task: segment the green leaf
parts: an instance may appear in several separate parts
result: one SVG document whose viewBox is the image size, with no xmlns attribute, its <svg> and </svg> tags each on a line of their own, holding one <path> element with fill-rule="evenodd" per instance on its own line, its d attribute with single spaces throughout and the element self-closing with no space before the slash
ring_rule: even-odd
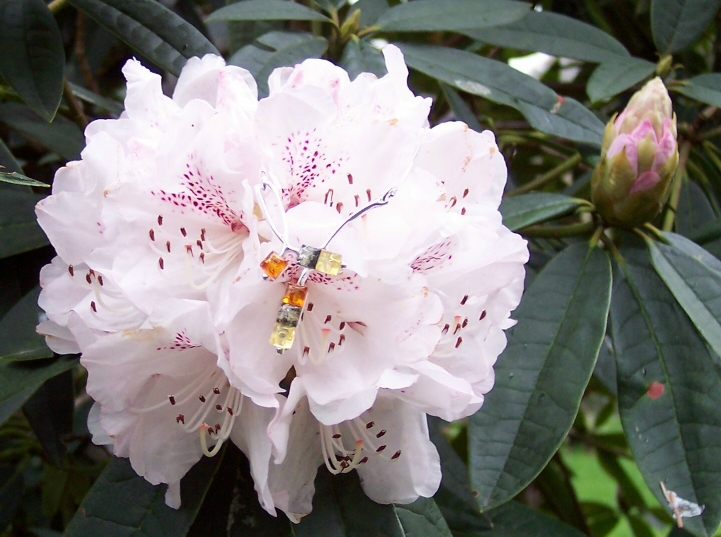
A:
<svg viewBox="0 0 721 537">
<path fill-rule="evenodd" d="M 570 214 L 576 211 L 581 204 L 580 200 L 560 194 L 552 193 L 538 193 L 534 192 L 517 196 L 503 198 L 500 208 L 504 225 L 513 231 L 532 225 Z"/>
<path fill-rule="evenodd" d="M 107 98 L 101 96 L 83 87 L 73 83 L 68 83 L 74 95 L 85 102 L 93 105 L 108 112 L 114 119 L 120 116 L 124 109 L 123 103 Z"/>
<path fill-rule="evenodd" d="M 452 537 L 452 534 L 438 507 L 432 498 L 420 498 L 413 503 L 406 505 L 395 505 L 394 508 L 403 530 L 403 535 L 410 537 L 416 536 L 431 537 Z"/>
<path fill-rule="evenodd" d="M 700 244 L 705 244 L 721 238 L 721 218 L 716 218 L 699 227 L 692 232 L 688 234 L 688 238 Z"/>
<path fill-rule="evenodd" d="M 340 62 L 340 66 L 344 68 L 348 73 L 351 80 L 354 80 L 360 73 L 369 72 L 374 74 L 379 77 L 384 76 L 387 72 L 384 58 L 381 52 L 363 40 L 355 39 L 350 39 L 344 49 Z"/>
<path fill-rule="evenodd" d="M 721 378 L 711 353 L 674 297 L 654 270 L 646 248 L 625 247 L 620 251 L 625 261 L 616 265 L 611 313 L 611 330 L 617 361 L 620 415 L 627 440 L 646 483 L 662 505 L 667 505 L 658 484 L 662 481 L 682 498 L 706 507 L 701 517 L 685 518 L 684 525 L 697 535 L 711 535 L 721 519 L 721 490 L 718 486 L 721 474 Z M 664 392 L 657 398 L 650 397 L 647 391 L 652 382 L 662 383 Z"/>
<path fill-rule="evenodd" d="M 389 8 L 387 0 L 359 0 L 352 5 L 349 11 L 348 16 L 352 15 L 355 11 L 360 10 L 361 14 L 360 24 L 362 28 L 368 27 L 375 23 L 382 14 L 386 12 Z"/>
<path fill-rule="evenodd" d="M 528 289 L 514 315 L 519 323 L 508 332 L 508 345 L 495 366 L 496 381 L 483 406 L 469 421 L 469 455 L 472 485 L 478 492 L 478 501 L 482 510 L 499 505 L 519 492 L 543 469 L 566 436 L 576 416 L 582 395 L 591 376 L 605 333 L 611 286 L 611 267 L 606 253 L 582 242 L 569 247 L 547 264 Z"/>
<path fill-rule="evenodd" d="M 517 71 L 506 64 L 468 52 L 447 47 L 421 45 L 397 44 L 404 53 L 407 64 L 413 68 L 463 91 L 486 98 L 492 101 L 514 107 L 522 113 L 533 127 L 541 131 L 571 140 L 600 146 L 603 134 L 604 125 L 593 113 L 572 98 L 562 98 L 549 88 L 533 78 Z"/>
<path fill-rule="evenodd" d="M 493 529 L 475 533 L 476 537 L 581 537 L 585 534 L 557 520 L 544 515 L 535 510 L 530 509 L 515 501 L 510 501 L 486 513 L 492 521 Z"/>
<path fill-rule="evenodd" d="M 510 48 L 544 53 L 592 62 L 602 62 L 630 56 L 622 44 L 610 35 L 596 27 L 563 15 L 545 11 L 541 12 L 531 10 L 522 18 L 510 24 L 476 31 L 463 31 L 467 35 L 484 43 Z"/>
<path fill-rule="evenodd" d="M 29 107 L 47 121 L 52 121 L 62 98 L 65 56 L 61 34 L 50 11 L 42 0 L 1 0 L 0 8 L 0 73 Z"/>
<path fill-rule="evenodd" d="M 253 43 L 242 48 L 228 60 L 228 64 L 240 66 L 248 70 L 257 80 L 259 95 L 264 96 L 268 94 L 268 78 L 275 68 L 287 66 L 292 66 L 306 59 L 321 57 L 328 47 L 328 42 L 324 38 L 307 33 L 273 31 L 261 36 Z"/>
<path fill-rule="evenodd" d="M 285 0 L 245 0 L 224 7 L 214 12 L 207 18 L 207 23 L 218 20 L 233 21 L 278 20 L 306 20 L 331 22 L 328 18 L 319 12 L 297 3 Z"/>
<path fill-rule="evenodd" d="M 462 121 L 468 125 L 472 129 L 478 132 L 482 132 L 483 128 L 475 114 L 468 105 L 456 91 L 446 84 L 441 83 L 441 88 L 448 103 L 457 120 Z"/>
<path fill-rule="evenodd" d="M 12 172 L 22 173 L 23 170 L 8 147 L 5 144 L 1 138 L 0 140 L 0 166 Z"/>
<path fill-rule="evenodd" d="M 660 53 L 672 53 L 683 49 L 695 42 L 713 19 L 720 4 L 721 0 L 651 0 L 651 27 L 655 44 Z"/>
<path fill-rule="evenodd" d="M 695 100 L 714 106 L 721 107 L 721 73 L 706 73 L 691 78 L 680 85 L 671 86 L 673 90 Z"/>
<path fill-rule="evenodd" d="M 22 361 L 40 359 L 52 357 L 53 353 L 46 345 L 43 337 L 38 334 L 36 330 L 42 310 L 38 307 L 38 299 L 40 288 L 36 287 L 16 304 L 0 321 L 0 360 Z"/>
<path fill-rule="evenodd" d="M 717 355 L 721 357 L 721 262 L 705 250 L 686 238 L 672 233 L 663 234 L 671 244 L 671 246 L 649 241 L 648 246 L 654 268 L 695 326 Z"/>
<path fill-rule="evenodd" d="M 26 176 L 20 173 L 16 172 L 4 172 L 0 171 L 0 181 L 8 183 L 34 187 L 50 187 L 50 185 Z"/>
<path fill-rule="evenodd" d="M 154 0 L 69 0 L 70 3 L 100 24 L 160 68 L 164 69 L 177 76 L 188 59 L 192 57 L 219 53 L 201 32 L 181 17 Z"/>
<path fill-rule="evenodd" d="M 72 368 L 79 362 L 76 356 L 61 356 L 56 359 L 38 360 L 31 362 L 18 362 L 0 361 L 0 410 L 4 413 L 13 412 L 24 403 L 23 397 L 29 391 L 28 397 L 40 387 L 46 380 Z M 15 409 L 10 409 L 10 401 L 18 405 Z"/>
<path fill-rule="evenodd" d="M 55 152 L 67 160 L 74 160 L 78 159 L 85 142 L 83 134 L 76 124 L 61 116 L 56 116 L 51 124 L 41 119 L 26 106 L 16 103 L 5 102 L 0 104 L 0 121 L 17 130 L 27 137 Z"/>
<path fill-rule="evenodd" d="M 33 395 L 35 388 L 31 387 L 6 399 L 0 401 L 0 424 L 4 423 L 12 415 Z"/>
<path fill-rule="evenodd" d="M 105 468 L 83 501 L 79 509 L 65 530 L 64 537 L 82 537 L 93 536 L 114 537 L 128 536 L 141 537 L 182 537 L 186 535 L 201 506 L 225 453 L 225 448 L 213 458 L 203 457 L 181 481 L 182 506 L 176 510 L 167 506 L 164 500 L 166 485 L 155 486 L 136 474 L 128 459 L 114 457 Z"/>
<path fill-rule="evenodd" d="M 587 93 L 591 100 L 595 102 L 612 97 L 641 81 L 652 74 L 655 70 L 655 64 L 642 59 L 629 57 L 603 63 L 596 68 L 589 79 L 587 86 Z"/>
<path fill-rule="evenodd" d="M 73 428 L 74 396 L 72 371 L 68 370 L 45 381 L 42 385 L 23 406 L 23 411 L 36 436 L 43 448 L 51 463 L 58 468 L 62 468 L 67 450 L 62 437 L 72 432 Z"/>
<path fill-rule="evenodd" d="M 6 464 L 0 465 L 0 528 L 4 529 L 8 527 L 19 504 L 22 497 L 22 492 L 24 488 L 24 480 L 22 470 L 17 469 L 14 465 Z"/>
<path fill-rule="evenodd" d="M 429 31 L 453 31 L 482 28 L 506 24 L 518 20 L 528 13 L 530 4 L 508 0 L 416 0 L 412 2 L 402 3 L 390 9 L 378 18 L 375 25 L 384 31 L 404 32 Z"/>
<path fill-rule="evenodd" d="M 4 258 L 9 256 L 43 247 L 49 243 L 47 238 L 37 222 L 34 211 L 35 204 L 42 198 L 18 187 L 12 187 L 7 189 L 0 189 L 0 258 Z"/>
</svg>

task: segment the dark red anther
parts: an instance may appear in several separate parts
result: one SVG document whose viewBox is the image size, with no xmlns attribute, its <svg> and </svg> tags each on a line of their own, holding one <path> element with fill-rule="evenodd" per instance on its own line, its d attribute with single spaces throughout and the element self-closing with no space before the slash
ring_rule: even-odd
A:
<svg viewBox="0 0 721 537">
<path fill-rule="evenodd" d="M 353 178 L 352 174 L 348 173 L 347 176 L 348 181 L 350 185 L 353 185 Z"/>
<path fill-rule="evenodd" d="M 339 214 L 342 212 L 343 204 L 342 202 L 337 202 L 336 205 L 336 209 Z"/>
<path fill-rule="evenodd" d="M 185 228 L 181 227 L 180 230 L 181 233 L 183 237 L 185 237 L 187 236 L 187 232 L 186 232 Z"/>
<path fill-rule="evenodd" d="M 308 303 L 307 307 L 307 311 L 312 311 L 314 305 L 311 301 L 310 303 Z"/>
<path fill-rule="evenodd" d="M 206 230 L 205 228 L 201 228 L 201 232 L 200 239 L 201 241 L 205 241 L 205 236 Z"/>
<path fill-rule="evenodd" d="M 220 393 L 220 389 L 218 387 L 214 387 L 216 388 L 213 388 L 213 392 L 215 395 L 219 395 Z"/>
<path fill-rule="evenodd" d="M 216 404 L 215 406 L 216 410 L 221 411 L 222 411 L 223 408 L 221 404 Z"/>
<path fill-rule="evenodd" d="M 469 297 L 468 295 L 464 295 L 460 302 L 461 305 L 465 305 Z"/>
<path fill-rule="evenodd" d="M 164 261 L 162 257 L 160 257 L 158 262 L 159 264 L 160 269 L 164 269 Z"/>
<path fill-rule="evenodd" d="M 163 221 L 163 219 L 162 215 L 158 215 L 157 221 L 158 223 L 158 225 L 162 225 Z"/>
<path fill-rule="evenodd" d="M 385 450 L 387 446 L 385 445 L 380 445 L 376 450 L 377 453 L 379 453 Z"/>
<path fill-rule="evenodd" d="M 88 284 L 92 284 L 92 281 L 90 273 L 87 273 L 86 276 L 86 281 Z"/>
<path fill-rule="evenodd" d="M 207 402 L 206 401 L 206 398 L 202 395 L 199 395 L 199 400 L 203 403 Z"/>
<path fill-rule="evenodd" d="M 327 315 L 325 320 L 324 323 L 325 324 L 329 323 L 331 321 L 332 317 L 331 315 Z"/>
<path fill-rule="evenodd" d="M 69 265 L 68 267 L 68 271 L 71 277 L 75 276 L 74 275 L 74 269 L 73 265 Z"/>
<path fill-rule="evenodd" d="M 391 456 L 391 460 L 394 460 L 399 458 L 402 452 L 400 451 L 402 450 L 399 450 L 395 452 L 393 456 Z"/>
<path fill-rule="evenodd" d="M 465 318 L 461 326 L 464 328 L 467 326 L 469 321 L 468 318 Z"/>
<path fill-rule="evenodd" d="M 366 424 L 366 429 L 370 429 L 371 428 L 375 425 L 374 422 L 375 421 L 371 421 Z"/>
<path fill-rule="evenodd" d="M 150 229 L 149 232 L 149 236 L 151 240 L 151 241 L 155 241 L 155 234 L 153 229 Z"/>
<path fill-rule="evenodd" d="M 449 330 L 450 326 L 447 322 L 444 326 L 444 328 L 442 330 L 442 335 L 443 335 L 447 334 L 448 330 Z"/>
<path fill-rule="evenodd" d="M 230 416 L 233 416 L 234 413 L 232 408 L 229 406 L 227 407 L 226 408 L 226 409 Z"/>
<path fill-rule="evenodd" d="M 367 462 L 368 461 L 368 457 L 366 456 L 364 457 L 360 460 L 358 464 L 363 464 Z"/>
<path fill-rule="evenodd" d="M 459 336 L 455 344 L 455 348 L 457 348 L 461 345 L 462 341 L 462 337 L 460 336 Z"/>
<path fill-rule="evenodd" d="M 385 435 L 387 431 L 386 430 L 382 430 L 376 434 L 376 438 L 380 438 L 384 436 Z"/>
<path fill-rule="evenodd" d="M 184 415 L 182 414 L 178 414 L 178 415 L 176 418 L 176 423 L 180 423 L 185 424 L 184 419 Z"/>
<path fill-rule="evenodd" d="M 102 275 L 97 275 L 97 280 L 100 286 L 102 287 L 104 284 L 103 285 L 103 280 Z"/>
<path fill-rule="evenodd" d="M 367 189 L 366 192 L 369 203 L 372 199 L 371 189 L 370 191 L 370 189 Z"/>
<path fill-rule="evenodd" d="M 333 439 L 337 439 L 341 438 L 341 434 L 339 433 L 337 433 L 333 435 L 332 436 Z"/>
<path fill-rule="evenodd" d="M 483 320 L 486 316 L 487 313 L 486 310 L 483 310 L 479 318 L 479 320 Z"/>
<path fill-rule="evenodd" d="M 96 305 L 94 301 L 91 301 L 90 306 L 91 304 L 91 310 L 92 308 L 93 312 L 97 313 L 97 309 Z"/>
<path fill-rule="evenodd" d="M 173 395 L 169 395 L 168 398 L 171 405 L 175 405 L 176 403 L 176 401 Z"/>
<path fill-rule="evenodd" d="M 171 251 L 171 244 L 169 240 L 167 241 L 166 242 L 166 248 L 168 253 L 172 252 Z"/>
<path fill-rule="evenodd" d="M 335 348 L 335 343 L 333 342 L 332 341 L 329 345 L 328 349 L 328 353 L 332 352 Z"/>
</svg>

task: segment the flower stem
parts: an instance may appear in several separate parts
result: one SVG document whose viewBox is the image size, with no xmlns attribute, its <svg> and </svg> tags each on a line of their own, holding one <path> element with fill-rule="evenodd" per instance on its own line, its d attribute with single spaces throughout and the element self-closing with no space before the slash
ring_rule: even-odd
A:
<svg viewBox="0 0 721 537">
<path fill-rule="evenodd" d="M 519 231 L 523 235 L 531 237 L 554 238 L 568 237 L 589 234 L 596 228 L 596 224 L 591 221 L 559 226 L 531 226 L 524 228 Z"/>
<path fill-rule="evenodd" d="M 592 248 L 596 247 L 604 231 L 604 227 L 603 225 L 599 225 L 596 229 L 592 237 L 589 242 L 589 246 Z"/>
<path fill-rule="evenodd" d="M 673 228 L 677 209 L 684 178 L 686 174 L 686 165 L 691 147 L 690 141 L 686 141 L 681 144 L 678 167 L 675 175 L 673 179 L 671 196 L 669 200 L 669 206 L 665 215 L 662 228 L 663 231 L 671 231 Z"/>
<path fill-rule="evenodd" d="M 610 252 L 612 256 L 617 262 L 622 263 L 624 262 L 624 259 L 611 238 L 605 234 L 601 234 L 600 238 L 606 247 Z"/>
<path fill-rule="evenodd" d="M 508 193 L 507 196 L 513 196 L 523 194 L 544 186 L 566 172 L 572 169 L 581 162 L 582 158 L 579 152 L 575 154 L 552 169 L 533 180 L 523 185 Z"/>
</svg>

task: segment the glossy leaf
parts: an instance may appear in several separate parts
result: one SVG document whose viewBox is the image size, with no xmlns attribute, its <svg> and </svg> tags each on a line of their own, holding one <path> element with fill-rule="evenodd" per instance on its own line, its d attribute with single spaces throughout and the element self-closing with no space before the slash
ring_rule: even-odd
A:
<svg viewBox="0 0 721 537">
<path fill-rule="evenodd" d="M 355 39 L 350 39 L 345 47 L 340 62 L 340 66 L 344 68 L 348 73 L 351 80 L 354 80 L 360 73 L 369 72 L 374 74 L 379 77 L 384 76 L 387 72 L 384 58 L 381 52 L 363 40 Z"/>
<path fill-rule="evenodd" d="M 348 17 L 357 10 L 361 10 L 361 17 L 360 21 L 361 27 L 368 27 L 375 23 L 381 15 L 386 12 L 389 8 L 387 0 L 359 0 L 350 7 Z"/>
<path fill-rule="evenodd" d="M 434 500 L 430 498 L 420 498 L 413 503 L 405 505 L 394 505 L 395 511 L 403 531 L 403 535 L 410 537 L 416 536 L 433 537 L 452 537 L 452 534 L 447 524 Z"/>
<path fill-rule="evenodd" d="M 323 55 L 328 46 L 328 42 L 323 38 L 307 33 L 272 31 L 258 38 L 255 43 L 243 47 L 228 60 L 228 64 L 241 66 L 251 72 L 257 82 L 259 94 L 264 97 L 268 92 L 267 79 L 274 69 L 285 66 L 292 66 L 308 58 L 317 58 Z"/>
<path fill-rule="evenodd" d="M 694 43 L 700 36 L 712 20 L 721 2 L 720 0 L 651 0 L 651 27 L 655 44 L 660 53 L 672 53 L 681 50 Z"/>
<path fill-rule="evenodd" d="M 326 16 L 303 5 L 286 0 L 245 0 L 224 7 L 210 14 L 206 21 L 210 22 L 218 20 L 233 21 L 278 20 L 300 20 L 331 21 Z"/>
<path fill-rule="evenodd" d="M 83 501 L 80 508 L 65 530 L 64 537 L 86 537 L 92 535 L 112 537 L 128 536 L 145 537 L 182 537 L 186 534 L 197 514 L 223 458 L 224 450 L 213 458 L 204 457 L 188 473 L 181 482 L 181 507 L 176 510 L 166 506 L 164 498 L 167 485 L 154 486 L 135 473 L 128 459 L 113 457 L 101 474 Z"/>
<path fill-rule="evenodd" d="M 629 57 L 603 63 L 596 68 L 589 79 L 587 86 L 587 92 L 590 99 L 594 102 L 612 97 L 638 83 L 653 73 L 656 66 L 652 63 L 642 59 Z"/>
<path fill-rule="evenodd" d="M 600 146 L 603 133 L 604 125 L 593 113 L 573 99 L 560 97 L 552 90 L 535 79 L 520 72 L 503 63 L 468 52 L 451 48 L 423 45 L 397 44 L 402 50 L 409 66 L 463 91 L 483 97 L 492 101 L 514 107 L 522 113 L 533 127 L 543 132 L 572 140 Z"/>
<path fill-rule="evenodd" d="M 41 360 L 30 362 L 18 362 L 0 361 L 0 409 L 7 414 L 11 409 L 8 404 L 11 400 L 18 405 L 12 412 L 24 404 L 23 396 L 29 391 L 34 393 L 46 380 L 72 368 L 78 363 L 77 357 L 71 356 L 62 356 L 55 359 Z"/>
<path fill-rule="evenodd" d="M 721 73 L 706 73 L 691 78 L 680 85 L 675 85 L 671 88 L 677 92 L 696 100 L 714 106 L 721 107 Z"/>
<path fill-rule="evenodd" d="M 103 97 L 83 87 L 73 83 L 68 83 L 74 95 L 83 101 L 106 111 L 114 118 L 118 118 L 124 109 L 123 103 L 117 101 L 109 98 Z"/>
<path fill-rule="evenodd" d="M 691 241 L 677 234 L 667 233 L 663 235 L 670 241 L 670 246 L 659 243 L 649 242 L 648 246 L 654 268 L 695 326 L 717 355 L 721 357 L 721 262 L 702 248 Z"/>
<path fill-rule="evenodd" d="M 610 35 L 596 27 L 564 15 L 545 11 L 541 12 L 531 10 L 522 18 L 510 24 L 474 31 L 463 31 L 467 35 L 484 43 L 510 48 L 544 53 L 593 62 L 602 62 L 630 56 L 622 44 Z"/>
<path fill-rule="evenodd" d="M 446 99 L 451 109 L 457 120 L 462 121 L 468 125 L 472 129 L 478 132 L 482 132 L 483 128 L 473 111 L 458 93 L 458 92 L 446 84 L 441 83 L 441 88 Z"/>
<path fill-rule="evenodd" d="M 685 526 L 696 535 L 711 535 L 721 519 L 721 490 L 718 486 L 721 472 L 721 378 L 713 356 L 681 307 L 656 273 L 645 248 L 626 247 L 620 251 L 626 261 L 614 266 L 614 287 L 611 311 L 611 330 L 617 361 L 620 415 L 627 440 L 646 483 L 662 505 L 667 505 L 658 484 L 662 481 L 682 498 L 706 507 L 701 517 L 683 519 Z M 663 391 L 647 392 L 651 383 L 661 383 Z"/>
<path fill-rule="evenodd" d="M 4 172 L 13 172 L 22 173 L 22 169 L 20 165 L 10 150 L 5 144 L 1 138 L 0 141 L 0 166 L 2 166 Z"/>
<path fill-rule="evenodd" d="M 538 193 L 534 192 L 517 196 L 506 197 L 502 201 L 500 208 L 504 225 L 513 231 L 532 225 L 570 214 L 576 211 L 580 205 L 579 200 L 565 195 L 552 193 Z"/>
<path fill-rule="evenodd" d="M 0 258 L 6 257 L 39 248 L 48 244 L 47 238 L 37 223 L 34 211 L 35 204 L 42 198 L 33 194 L 18 186 L 0 190 Z"/>
<path fill-rule="evenodd" d="M 474 533 L 478 537 L 582 537 L 584 534 L 572 527 L 526 507 L 515 501 L 510 501 L 486 513 L 492 521 L 493 529 Z"/>
<path fill-rule="evenodd" d="M 188 59 L 192 57 L 219 53 L 201 32 L 181 17 L 154 0 L 69 0 L 70 3 L 100 24 L 156 65 L 177 76 Z"/>
<path fill-rule="evenodd" d="M 84 135 L 75 123 L 61 116 L 56 116 L 52 123 L 48 123 L 41 119 L 27 107 L 16 103 L 5 102 L 0 104 L 0 121 L 17 130 L 27 137 L 48 148 L 67 160 L 77 160 L 84 145 Z"/>
<path fill-rule="evenodd" d="M 47 121 L 52 121 L 62 98 L 65 60 L 62 37 L 52 14 L 42 0 L 1 0 L 0 8 L 0 74 L 13 88 L 29 107 Z"/>
<path fill-rule="evenodd" d="M 50 187 L 50 185 L 26 176 L 20 173 L 16 172 L 4 172 L 0 171 L 0 181 L 7 183 L 20 185 L 34 187 Z"/>
<path fill-rule="evenodd" d="M 513 315 L 519 323 L 508 331 L 508 345 L 495 366 L 495 385 L 480 410 L 471 417 L 469 425 L 469 463 L 473 488 L 478 491 L 478 503 L 483 510 L 506 502 L 533 480 L 548 462 L 566 436 L 576 416 L 582 395 L 591 376 L 605 333 L 611 286 L 611 268 L 606 252 L 590 248 L 583 242 L 569 247 L 547 264 L 525 293 L 520 305 Z"/>
<path fill-rule="evenodd" d="M 35 393 L 23 406 L 23 411 L 36 436 L 43 448 L 51 463 L 58 468 L 62 468 L 67 450 L 62 437 L 72 432 L 73 428 L 74 397 L 73 382 L 73 376 L 71 371 L 66 371 L 45 381 Z"/>
<path fill-rule="evenodd" d="M 0 321 L 0 360 L 17 361 L 32 360 L 52 357 L 53 353 L 46 345 L 43 337 L 38 334 L 35 329 L 39 322 L 42 311 L 38 305 L 38 297 L 41 288 L 37 287 L 20 300 Z"/>
<path fill-rule="evenodd" d="M 375 25 L 384 31 L 404 32 L 429 31 L 455 31 L 469 29 L 474 29 L 507 24 L 521 18 L 529 11 L 530 5 L 525 3 L 511 0 L 444 0 L 440 2 L 433 0 L 417 0 L 407 3 L 402 3 L 390 9 L 378 18 Z"/>
</svg>

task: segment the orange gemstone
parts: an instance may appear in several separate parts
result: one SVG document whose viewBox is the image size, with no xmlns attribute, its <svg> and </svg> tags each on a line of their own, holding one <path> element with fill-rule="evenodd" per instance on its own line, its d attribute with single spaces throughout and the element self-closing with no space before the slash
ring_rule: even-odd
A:
<svg viewBox="0 0 721 537">
<path fill-rule="evenodd" d="M 271 279 L 275 279 L 281 274 L 288 264 L 286 260 L 274 252 L 271 252 L 265 259 L 261 261 L 260 266 L 264 273 Z"/>
<path fill-rule="evenodd" d="M 283 304 L 287 304 L 298 307 L 302 308 L 305 302 L 307 294 L 308 288 L 304 286 L 288 283 L 286 287 L 286 291 L 283 300 Z"/>
</svg>

